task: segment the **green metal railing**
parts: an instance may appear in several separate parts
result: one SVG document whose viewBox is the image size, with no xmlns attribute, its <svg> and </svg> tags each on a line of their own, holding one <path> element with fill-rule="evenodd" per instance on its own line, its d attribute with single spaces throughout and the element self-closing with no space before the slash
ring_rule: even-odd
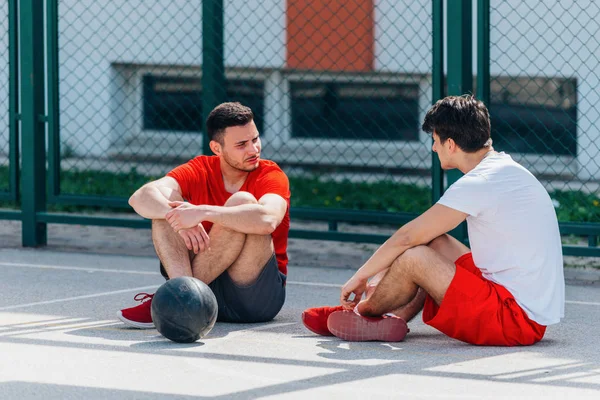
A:
<svg viewBox="0 0 600 400">
<path fill-rule="evenodd" d="M 313 196 L 351 180 L 364 194 L 333 192 L 318 207 L 292 188 L 292 220 L 322 221 L 327 226 L 322 231 L 291 229 L 290 237 L 382 243 L 388 235 L 344 231 L 340 223 L 399 226 L 426 209 L 414 193 L 425 193 L 427 203 L 432 205 L 461 174 L 454 170 L 444 174 L 430 150 L 431 138 L 419 133 L 420 119 L 431 103 L 448 94 L 474 93 L 490 107 L 497 150 L 522 152 L 523 132 L 530 137 L 554 133 L 545 118 L 534 126 L 525 124 L 547 111 L 553 127 L 572 122 L 572 78 L 539 75 L 503 69 L 502 26 L 519 18 L 504 19 L 507 4 L 485 0 L 476 2 L 477 27 L 472 27 L 472 2 L 448 0 L 445 20 L 442 0 L 391 3 L 356 0 L 352 14 L 342 9 L 319 9 L 319 13 L 333 13 L 326 22 L 313 14 L 305 23 L 330 25 L 332 38 L 306 38 L 306 46 L 319 39 L 326 48 L 328 40 L 356 40 L 350 36 L 336 36 L 344 25 L 365 26 L 365 35 L 379 35 L 374 46 L 388 46 L 374 56 L 370 69 L 345 71 L 319 67 L 319 60 L 302 60 L 291 67 L 282 59 L 296 38 L 290 36 L 293 1 L 267 8 L 263 3 L 214 0 L 128 4 L 65 1 L 9 0 L 7 16 L 9 80 L 8 105 L 9 134 L 6 170 L 6 182 L 0 182 L 0 201 L 20 205 L 21 210 L 1 209 L 0 219 L 22 220 L 24 247 L 45 245 L 47 223 L 149 228 L 149 222 L 143 219 L 92 216 L 60 210 L 88 207 L 126 210 L 130 182 L 141 176 L 148 180 L 164 175 L 169 169 L 199 153 L 210 154 L 199 125 L 207 111 L 223 101 L 240 100 L 254 105 L 266 155 L 281 164 L 294 186 L 314 181 Z M 577 154 L 566 153 L 554 145 L 549 153 L 529 139 L 532 147 L 524 152 L 524 160 L 531 163 L 548 162 L 549 168 L 536 172 L 558 204 L 561 233 L 584 239 L 582 246 L 564 245 L 564 255 L 599 256 L 600 209 L 594 202 L 598 179 L 555 171 L 556 166 L 572 164 Z M 388 182 L 398 189 L 398 206 L 379 200 L 368 190 L 374 182 Z M 538 82 L 562 82 L 565 90 L 555 92 L 525 91 Z M 464 223 L 452 233 L 461 239 L 467 239 Z M 305 8 L 323 3 L 307 1 L 298 15 L 311 15 Z M 511 121 L 518 121 L 521 131 L 507 131 Z M 552 110 L 532 108 L 531 104 L 552 104 Z M 347 58 L 368 59 L 364 54 L 344 54 Z M 374 32 L 370 23 L 389 28 Z M 589 32 L 596 44 L 600 33 Z M 477 73 L 472 72 L 475 49 Z M 560 214 L 566 207 L 574 212 Z M 544 60 L 548 67 L 556 60 Z"/>
</svg>

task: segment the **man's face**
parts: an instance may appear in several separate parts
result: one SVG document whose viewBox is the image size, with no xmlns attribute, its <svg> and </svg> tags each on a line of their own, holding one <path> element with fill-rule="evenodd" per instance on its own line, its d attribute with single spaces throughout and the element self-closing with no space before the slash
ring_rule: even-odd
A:
<svg viewBox="0 0 600 400">
<path fill-rule="evenodd" d="M 432 136 L 433 140 L 432 150 L 437 154 L 440 161 L 441 168 L 445 170 L 450 169 L 448 165 L 448 154 L 447 150 L 448 150 L 444 144 L 447 144 L 447 140 L 445 143 L 441 143 L 439 136 L 434 131 Z"/>
<path fill-rule="evenodd" d="M 223 144 L 221 147 L 221 155 L 226 162 L 232 167 L 241 171 L 250 172 L 258 168 L 259 164 L 261 148 L 261 142 L 259 137 L 259 133 L 254 121 L 252 121 L 244 126 L 226 127 L 223 137 Z"/>
</svg>

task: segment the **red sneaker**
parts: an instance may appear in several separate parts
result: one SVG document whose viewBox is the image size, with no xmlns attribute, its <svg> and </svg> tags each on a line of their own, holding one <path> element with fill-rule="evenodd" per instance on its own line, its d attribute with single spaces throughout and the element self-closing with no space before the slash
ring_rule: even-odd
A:
<svg viewBox="0 0 600 400">
<path fill-rule="evenodd" d="M 331 314 L 327 324 L 329 331 L 335 336 L 347 341 L 374 341 L 395 342 L 402 341 L 409 330 L 405 321 L 401 318 L 394 316 L 387 316 L 374 318 L 361 316 L 351 311 L 339 311 Z"/>
<path fill-rule="evenodd" d="M 152 320 L 151 311 L 151 305 L 154 294 L 143 293 L 139 293 L 133 297 L 135 301 L 139 301 L 142 303 L 136 307 L 127 308 L 117 312 L 118 318 L 127 325 L 141 329 L 150 329 L 155 327 L 155 326 Z"/>
<path fill-rule="evenodd" d="M 326 336 L 334 336 L 327 327 L 327 321 L 329 316 L 334 312 L 343 310 L 343 308 L 340 304 L 340 306 L 330 307 L 326 307 L 310 308 L 306 310 L 302 313 L 302 321 L 305 327 L 311 331 L 319 335 Z"/>
</svg>

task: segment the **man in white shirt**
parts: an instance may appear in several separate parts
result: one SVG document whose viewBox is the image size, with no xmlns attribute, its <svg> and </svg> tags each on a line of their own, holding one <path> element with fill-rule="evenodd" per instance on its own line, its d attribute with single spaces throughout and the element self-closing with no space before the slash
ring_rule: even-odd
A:
<svg viewBox="0 0 600 400">
<path fill-rule="evenodd" d="M 308 329 L 327 318 L 327 332 L 349 341 L 371 340 L 401 341 L 408 330 L 405 324 L 423 309 L 423 321 L 453 338 L 477 345 L 531 345 L 542 339 L 547 325 L 558 323 L 564 315 L 564 283 L 561 241 L 555 211 L 548 193 L 533 175 L 506 154 L 495 152 L 491 144 L 489 112 L 483 103 L 470 96 L 450 96 L 439 101 L 427 112 L 422 129 L 433 135 L 433 151 L 437 153 L 443 170 L 458 168 L 464 175 L 449 188 L 438 202 L 417 218 L 403 226 L 385 242 L 341 289 L 341 308 L 327 308 L 327 312 L 306 311 L 303 320 Z M 447 234 L 466 219 L 471 249 Z"/>
</svg>

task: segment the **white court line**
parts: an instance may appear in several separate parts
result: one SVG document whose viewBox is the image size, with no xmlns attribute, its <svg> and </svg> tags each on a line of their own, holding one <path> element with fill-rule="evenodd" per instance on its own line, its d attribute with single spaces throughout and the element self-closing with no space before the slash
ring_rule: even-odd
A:
<svg viewBox="0 0 600 400">
<path fill-rule="evenodd" d="M 287 281 L 287 284 L 297 285 L 304 286 L 328 287 L 340 288 L 341 290 L 342 285 L 340 284 L 320 283 L 318 282 L 309 282 L 291 281 Z"/>
<path fill-rule="evenodd" d="M 68 270 L 90 272 L 103 272 L 120 273 L 129 274 L 152 275 L 161 275 L 157 272 L 129 270 L 114 269 L 94 268 L 63 266 L 50 265 L 38 264 L 14 263 L 6 262 L 0 262 L 0 266 L 11 267 L 19 267 L 34 268 L 47 269 L 64 270 Z"/>
<path fill-rule="evenodd" d="M 12 263 L 8 262 L 0 262 L 0 266 L 13 267 L 38 268 L 43 269 L 70 270 L 88 272 L 98 272 L 121 273 L 130 274 L 153 275 L 160 275 L 160 272 L 139 271 L 133 270 L 120 270 L 112 269 L 92 268 L 82 267 L 62 266 L 38 264 Z M 287 284 L 310 286 L 332 287 L 341 288 L 342 285 L 338 284 L 333 284 L 313 282 L 288 281 Z"/>
<path fill-rule="evenodd" d="M 600 303 L 596 302 L 590 302 L 576 301 L 566 300 L 565 303 L 572 304 L 585 305 L 589 305 L 600 306 Z"/>
<path fill-rule="evenodd" d="M 119 290 L 115 291 L 98 293 L 94 294 L 71 297 L 31 303 L 1 307 L 0 306 L 0 311 L 29 307 L 33 306 L 50 304 L 69 301 L 91 298 L 123 293 L 153 289 L 158 287 L 160 285 L 153 285 L 151 286 L 146 286 L 142 287 Z"/>
<path fill-rule="evenodd" d="M 127 270 L 105 269 L 97 268 L 75 267 L 38 264 L 10 263 L 6 262 L 0 262 L 0 266 L 6 266 L 48 269 L 71 270 L 91 272 L 103 272 L 124 273 L 146 275 L 159 275 L 158 272 Z M 92 295 L 83 296 L 64 299 L 51 300 L 50 303 L 88 298 L 128 292 L 128 291 L 143 290 L 158 287 L 158 285 L 148 287 L 128 289 L 114 292 L 109 292 Z M 287 284 L 305 286 L 341 288 L 342 284 L 335 284 L 315 282 L 287 281 Z M 564 303 L 571 304 L 600 306 L 600 302 L 590 302 L 567 300 Z M 13 308 L 26 307 L 41 304 L 49 304 L 49 302 L 41 302 L 37 303 L 33 303 L 17 306 L 9 306 L 9 308 Z M 6 307 L 0 307 L 0 310 L 9 309 Z"/>
<path fill-rule="evenodd" d="M 114 320 L 96 321 L 84 321 L 61 324 L 56 324 L 42 325 L 33 327 L 29 327 L 25 329 L 15 330 L 4 332 L 0 332 L 0 337 L 13 336 L 37 334 L 43 332 L 47 333 L 50 332 L 55 332 L 66 331 L 74 329 L 92 329 L 101 328 L 114 325 L 119 321 Z"/>
<path fill-rule="evenodd" d="M 115 291 L 98 293 L 94 294 L 71 297 L 60 299 L 30 303 L 1 307 L 0 306 L 0 311 L 10 310 L 14 309 L 30 307 L 34 306 L 51 304 L 55 303 L 71 301 L 91 298 L 123 293 L 153 289 L 157 288 L 161 285 L 152 285 L 143 287 L 133 288 Z M 339 289 L 340 285 L 322 283 L 306 282 L 296 282 L 290 281 L 289 284 L 304 285 L 312 286 L 335 287 Z"/>
</svg>

